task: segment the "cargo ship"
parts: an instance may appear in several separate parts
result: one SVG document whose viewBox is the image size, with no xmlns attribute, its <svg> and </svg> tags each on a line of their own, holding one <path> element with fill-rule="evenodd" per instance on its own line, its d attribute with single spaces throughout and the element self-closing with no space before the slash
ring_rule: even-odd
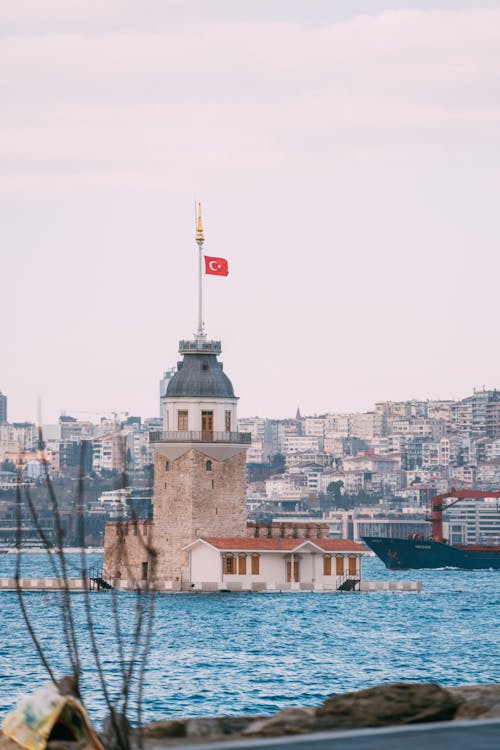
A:
<svg viewBox="0 0 500 750">
<path fill-rule="evenodd" d="M 500 545 L 449 545 L 443 538 L 443 512 L 464 498 L 483 498 L 500 497 L 500 491 L 458 490 L 453 490 L 434 496 L 431 501 L 431 515 L 427 518 L 432 524 L 432 538 L 426 539 L 414 534 L 411 538 L 362 537 L 364 542 L 384 563 L 389 570 L 402 570 L 426 568 L 458 568 L 471 570 L 480 569 L 500 569 Z M 451 498 L 450 502 L 444 502 Z"/>
</svg>

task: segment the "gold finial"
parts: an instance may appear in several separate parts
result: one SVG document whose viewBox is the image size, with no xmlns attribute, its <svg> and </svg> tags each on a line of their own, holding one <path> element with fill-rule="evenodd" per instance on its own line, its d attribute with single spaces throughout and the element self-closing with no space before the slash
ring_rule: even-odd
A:
<svg viewBox="0 0 500 750">
<path fill-rule="evenodd" d="M 201 210 L 201 203 L 198 203 L 197 222 L 196 241 L 199 245 L 204 242 L 204 237 L 202 221 Z"/>
</svg>

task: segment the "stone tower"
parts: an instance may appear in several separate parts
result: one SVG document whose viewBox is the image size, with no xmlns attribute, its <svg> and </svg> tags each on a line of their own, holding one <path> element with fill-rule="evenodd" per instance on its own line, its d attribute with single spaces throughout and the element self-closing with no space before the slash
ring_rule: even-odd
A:
<svg viewBox="0 0 500 750">
<path fill-rule="evenodd" d="M 207 340 L 202 316 L 203 229 L 199 210 L 196 237 L 199 253 L 199 289 L 198 330 L 193 339 L 180 341 L 179 350 L 182 357 L 161 398 L 163 432 L 149 433 L 154 455 L 154 501 L 153 522 L 106 524 L 104 569 L 115 580 L 131 578 L 142 580 L 148 579 L 148 562 L 142 535 L 146 536 L 157 552 L 156 578 L 159 585 L 173 589 L 190 588 L 189 554 L 183 549 L 198 537 L 243 537 L 247 536 L 246 519 L 246 453 L 251 441 L 251 435 L 237 432 L 237 399 L 230 381 L 217 358 L 221 351 L 220 341 Z"/>
<path fill-rule="evenodd" d="M 193 339 L 180 342 L 179 351 L 183 357 L 162 398 L 163 433 L 151 436 L 155 455 L 154 510 L 153 521 L 155 544 L 159 552 L 158 575 L 159 580 L 172 581 L 173 589 L 189 585 L 190 575 L 187 553 L 182 549 L 199 536 L 246 536 L 246 453 L 251 436 L 237 432 L 237 400 L 231 383 L 217 357 L 221 352 L 221 342 L 207 339 L 203 319 L 203 253 L 204 235 L 199 205 L 196 236 L 199 254 L 198 330 Z"/>
<path fill-rule="evenodd" d="M 168 385 L 166 394 L 162 400 L 165 432 L 151 435 L 155 455 L 154 512 L 153 520 L 155 545 L 159 552 L 157 578 L 173 582 L 176 589 L 190 581 L 187 554 L 182 551 L 184 547 L 198 537 L 205 536 L 233 537 L 246 535 L 246 453 L 251 437 L 237 432 L 237 400 L 231 383 L 217 357 L 221 350 L 220 342 L 197 337 L 190 341 L 181 341 L 179 351 L 183 358 Z"/>
</svg>

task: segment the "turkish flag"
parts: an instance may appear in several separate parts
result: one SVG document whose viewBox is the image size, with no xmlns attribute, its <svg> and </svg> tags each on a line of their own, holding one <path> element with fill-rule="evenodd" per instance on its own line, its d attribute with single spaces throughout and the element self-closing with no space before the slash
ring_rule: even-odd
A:
<svg viewBox="0 0 500 750">
<path fill-rule="evenodd" d="M 229 275 L 228 274 L 228 261 L 223 258 L 205 256 L 205 270 L 206 274 L 225 276 Z"/>
</svg>

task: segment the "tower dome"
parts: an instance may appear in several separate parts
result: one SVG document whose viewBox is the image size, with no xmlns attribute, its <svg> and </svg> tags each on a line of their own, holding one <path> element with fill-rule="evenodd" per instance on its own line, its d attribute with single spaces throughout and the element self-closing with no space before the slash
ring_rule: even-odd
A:
<svg viewBox="0 0 500 750">
<path fill-rule="evenodd" d="M 187 433 L 200 432 L 203 438 L 213 442 L 216 433 L 227 433 L 223 439 L 232 439 L 228 433 L 234 433 L 237 428 L 237 405 L 238 399 L 235 395 L 232 383 L 224 372 L 222 363 L 216 359 L 221 352 L 221 341 L 214 341 L 196 336 L 193 340 L 183 340 L 179 342 L 179 352 L 183 357 L 174 376 L 169 381 L 162 402 L 163 423 L 164 431 L 169 432 Z"/>
<path fill-rule="evenodd" d="M 184 356 L 183 361 L 178 363 L 178 370 L 168 383 L 166 394 L 166 398 L 222 398 L 235 399 L 234 389 L 230 380 L 224 372 L 222 363 L 217 361 L 217 356 L 221 351 L 220 342 L 201 340 L 181 341 L 179 350 Z"/>
</svg>

